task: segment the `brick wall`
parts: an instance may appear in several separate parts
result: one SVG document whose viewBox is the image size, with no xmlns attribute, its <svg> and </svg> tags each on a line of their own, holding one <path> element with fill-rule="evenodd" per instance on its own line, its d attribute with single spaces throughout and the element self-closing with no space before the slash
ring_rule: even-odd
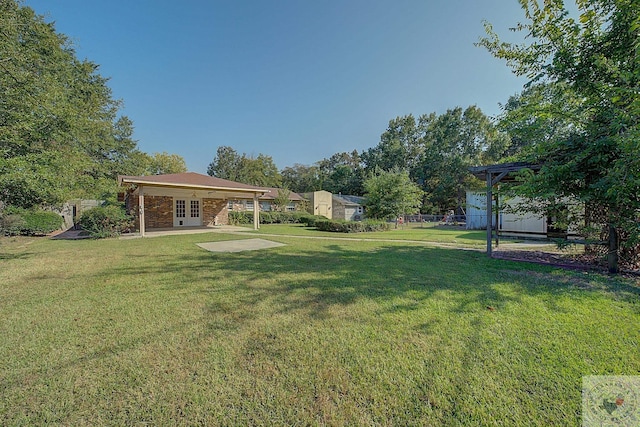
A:
<svg viewBox="0 0 640 427">
<path fill-rule="evenodd" d="M 165 196 L 153 196 L 145 195 L 145 223 L 146 229 L 159 228 L 173 228 L 173 197 Z M 212 226 L 216 224 L 216 216 L 218 225 L 228 225 L 228 219 L 227 200 L 211 199 L 206 198 L 202 200 L 202 218 L 204 226 Z M 140 230 L 139 223 L 138 196 L 128 193 L 125 201 L 127 212 L 134 217 L 136 230 Z"/>
<path fill-rule="evenodd" d="M 145 196 L 145 226 L 147 229 L 154 228 L 173 228 L 173 198 L 168 196 Z"/>
<path fill-rule="evenodd" d="M 229 225 L 228 217 L 227 200 L 213 199 L 204 198 L 206 199 L 202 199 L 202 206 L 203 224 L 204 226 L 223 225 Z"/>
<path fill-rule="evenodd" d="M 173 198 L 168 196 L 145 196 L 145 229 L 158 228 L 173 228 Z M 133 194 L 129 193 L 125 200 L 125 206 L 128 214 L 133 216 L 136 230 L 140 230 L 139 217 L 139 211 L 138 196 Z"/>
</svg>

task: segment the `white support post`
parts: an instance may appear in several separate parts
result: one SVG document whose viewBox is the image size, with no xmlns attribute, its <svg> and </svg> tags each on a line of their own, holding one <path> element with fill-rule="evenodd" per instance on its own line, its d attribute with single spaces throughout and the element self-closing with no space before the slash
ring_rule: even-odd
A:
<svg viewBox="0 0 640 427">
<path fill-rule="evenodd" d="M 143 186 L 139 186 L 139 202 L 138 200 L 139 207 L 138 205 L 139 211 L 139 219 L 140 233 L 141 237 L 145 237 L 145 226 L 144 205 L 144 195 Z"/>
<path fill-rule="evenodd" d="M 259 228 L 259 207 L 258 194 L 254 193 L 253 203 L 254 213 L 254 230 L 258 230 Z"/>
</svg>

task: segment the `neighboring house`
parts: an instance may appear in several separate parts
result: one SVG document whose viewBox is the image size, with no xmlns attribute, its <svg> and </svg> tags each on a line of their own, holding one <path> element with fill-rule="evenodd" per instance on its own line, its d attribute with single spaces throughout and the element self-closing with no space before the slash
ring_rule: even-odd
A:
<svg viewBox="0 0 640 427">
<path fill-rule="evenodd" d="M 281 189 L 277 188 L 271 188 L 267 187 L 265 193 L 259 197 L 259 205 L 260 211 L 270 211 L 274 210 L 274 201 L 278 196 Z M 253 199 L 237 199 L 237 200 L 228 200 L 228 211 L 253 211 Z M 305 200 L 301 195 L 290 191 L 289 194 L 289 204 L 284 209 L 284 211 L 292 212 L 300 209 Z"/>
<path fill-rule="evenodd" d="M 338 219 L 356 221 L 361 221 L 364 217 L 364 197 L 348 195 L 341 195 L 343 194 L 335 195 L 332 196 L 332 215 L 334 219 Z"/>
<path fill-rule="evenodd" d="M 308 212 L 314 215 L 324 216 L 329 219 L 332 219 L 332 193 L 322 190 L 309 193 L 304 193 L 303 195 L 309 202 L 307 209 Z"/>
<path fill-rule="evenodd" d="M 192 226 L 211 226 L 228 224 L 228 200 L 251 200 L 254 204 L 254 229 L 259 228 L 259 210 L 257 204 L 260 196 L 268 192 L 268 189 L 190 172 L 185 173 L 148 176 L 118 176 L 119 186 L 126 187 L 124 198 L 127 211 L 135 215 L 136 227 L 144 237 L 146 228 L 176 228 Z"/>
</svg>

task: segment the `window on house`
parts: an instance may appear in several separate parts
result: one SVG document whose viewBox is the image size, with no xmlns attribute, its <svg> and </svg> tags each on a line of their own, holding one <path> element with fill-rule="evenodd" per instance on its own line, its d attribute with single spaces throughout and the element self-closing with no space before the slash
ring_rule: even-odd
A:
<svg viewBox="0 0 640 427">
<path fill-rule="evenodd" d="M 246 210 L 253 210 L 254 208 L 254 202 L 252 201 L 247 201 L 246 204 Z"/>
<path fill-rule="evenodd" d="M 271 209 L 271 204 L 268 202 L 261 202 L 261 210 L 264 211 L 270 211 Z"/>
<path fill-rule="evenodd" d="M 358 206 L 357 208 L 357 212 L 358 214 L 362 214 L 363 213 L 363 209 L 362 206 Z"/>
<path fill-rule="evenodd" d="M 190 205 L 190 210 L 191 218 L 199 218 L 200 214 L 199 200 L 191 200 Z"/>
<path fill-rule="evenodd" d="M 286 211 L 290 212 L 295 211 L 295 204 L 288 204 L 286 207 Z"/>
<path fill-rule="evenodd" d="M 184 200 L 176 200 L 176 217 L 179 218 L 185 218 L 186 216 L 186 201 Z"/>
<path fill-rule="evenodd" d="M 228 200 L 228 202 L 227 206 L 228 210 L 233 210 L 234 205 L 234 201 L 232 200 Z"/>
</svg>

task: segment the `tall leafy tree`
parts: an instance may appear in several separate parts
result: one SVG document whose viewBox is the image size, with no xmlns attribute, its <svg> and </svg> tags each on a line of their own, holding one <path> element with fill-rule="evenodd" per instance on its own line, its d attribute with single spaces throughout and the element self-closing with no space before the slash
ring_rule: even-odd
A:
<svg viewBox="0 0 640 427">
<path fill-rule="evenodd" d="M 339 193 L 353 195 L 361 195 L 363 190 L 362 186 L 363 180 L 363 171 L 361 158 L 357 150 L 350 153 L 346 152 L 337 153 L 326 159 L 321 160 L 316 164 L 318 165 L 322 189 L 337 194 Z"/>
<path fill-rule="evenodd" d="M 319 173 L 319 167 L 316 165 L 307 166 L 302 164 L 297 163 L 292 166 L 285 167 L 281 172 L 284 187 L 298 193 L 303 193 L 316 191 L 321 189 L 321 179 Z"/>
<path fill-rule="evenodd" d="M 555 84 L 536 83 L 526 86 L 522 92 L 511 97 L 502 107 L 502 112 L 498 118 L 497 126 L 503 132 L 509 135 L 509 143 L 504 155 L 512 160 L 522 159 L 528 156 L 541 144 L 545 144 L 549 141 L 566 139 L 576 131 L 575 119 L 580 113 L 581 100 L 564 84 L 559 83 Z"/>
<path fill-rule="evenodd" d="M 171 174 L 187 172 L 187 168 L 186 163 L 183 157 L 176 154 L 170 154 L 166 152 L 159 153 L 155 153 L 149 156 L 148 157 L 148 164 L 146 167 L 145 173 L 150 175 Z"/>
<path fill-rule="evenodd" d="M 463 109 L 459 107 L 447 110 L 444 114 L 430 118 L 423 140 L 423 154 L 414 173 L 417 180 L 422 183 L 425 194 L 425 210 L 443 211 L 457 208 L 464 205 L 467 190 L 477 184 L 467 170 L 471 166 L 492 163 L 500 158 L 508 145 L 508 137 L 498 130 L 491 120 L 476 105 Z"/>
<path fill-rule="evenodd" d="M 212 176 L 253 185 L 269 187 L 279 187 L 282 183 L 282 178 L 278 169 L 271 156 L 260 154 L 256 157 L 245 154 L 239 155 L 236 150 L 228 146 L 220 146 L 217 150 L 216 155 L 213 160 L 209 165 L 207 173 Z"/>
<path fill-rule="evenodd" d="M 424 192 L 423 210 L 439 212 L 462 206 L 465 198 L 465 191 L 476 183 L 468 171 L 467 167 L 497 160 L 502 155 L 508 145 L 507 135 L 498 130 L 490 118 L 483 114 L 478 107 L 472 106 L 465 109 L 457 107 L 439 115 L 435 113 L 421 115 L 417 120 L 411 115 L 396 118 L 390 121 L 387 129 L 382 135 L 378 145 L 364 152 L 362 156 L 365 172 L 370 173 L 377 170 L 389 171 L 399 169 L 407 170 L 411 179 L 421 185 Z"/>
<path fill-rule="evenodd" d="M 215 157 L 209 165 L 207 171 L 208 174 L 215 177 L 234 181 L 238 181 L 240 177 L 240 164 L 242 156 L 239 155 L 236 150 L 229 146 L 221 146 L 217 148 Z"/>
<path fill-rule="evenodd" d="M 404 214 L 412 214 L 419 211 L 421 205 L 422 195 L 422 191 L 417 184 L 412 181 L 407 171 L 398 170 L 386 171 L 380 170 L 371 175 L 364 181 L 365 197 L 365 204 L 367 211 L 367 217 L 388 220 Z"/>
<path fill-rule="evenodd" d="M 501 41 L 490 25 L 486 24 L 487 36 L 478 42 L 495 56 L 505 60 L 516 74 L 530 77 L 531 81 L 554 85 L 564 85 L 580 103 L 575 115 L 569 117 L 575 130 L 570 137 L 550 140 L 539 144 L 529 159 L 543 164 L 540 174 L 531 177 L 523 189 L 528 195 L 550 203 L 557 198 L 572 198 L 586 205 L 589 213 L 587 221 L 595 220 L 605 224 L 609 239 L 609 266 L 611 271 L 616 271 L 621 238 L 623 256 L 637 259 L 640 236 L 637 220 L 640 207 L 640 132 L 639 128 L 640 108 L 640 62 L 638 54 L 640 50 L 640 8 L 635 0 L 576 0 L 580 18 L 575 21 L 560 1 L 546 1 L 541 5 L 535 0 L 520 0 L 526 20 L 514 28 L 527 36 L 528 43 L 516 44 Z M 544 112 L 533 109 L 533 113 L 540 117 Z"/>
<path fill-rule="evenodd" d="M 240 161 L 240 175 L 239 173 L 238 181 L 248 184 L 266 187 L 280 187 L 282 184 L 282 179 L 280 173 L 271 156 L 260 154 L 256 157 L 250 156 L 243 154 Z"/>
<path fill-rule="evenodd" d="M 435 113 L 420 116 L 417 121 L 412 114 L 390 120 L 387 128 L 381 136 L 378 145 L 365 151 L 362 156 L 367 172 L 371 173 L 379 169 L 387 171 L 399 168 L 408 170 L 412 176 L 415 169 L 418 165 L 424 152 L 424 138 L 428 124 L 435 118 Z"/>
<path fill-rule="evenodd" d="M 27 207 L 42 204 L 57 204 L 71 197 L 105 197 L 116 192 L 116 175 L 132 165 L 129 160 L 139 154 L 131 137 L 133 124 L 128 118 L 116 116 L 121 103 L 112 98 L 107 79 L 99 74 L 97 65 L 89 61 L 79 61 L 67 36 L 56 32 L 54 25 L 46 22 L 31 9 L 14 0 L 1 0 L 0 5 L 0 200 L 5 203 Z"/>
</svg>

